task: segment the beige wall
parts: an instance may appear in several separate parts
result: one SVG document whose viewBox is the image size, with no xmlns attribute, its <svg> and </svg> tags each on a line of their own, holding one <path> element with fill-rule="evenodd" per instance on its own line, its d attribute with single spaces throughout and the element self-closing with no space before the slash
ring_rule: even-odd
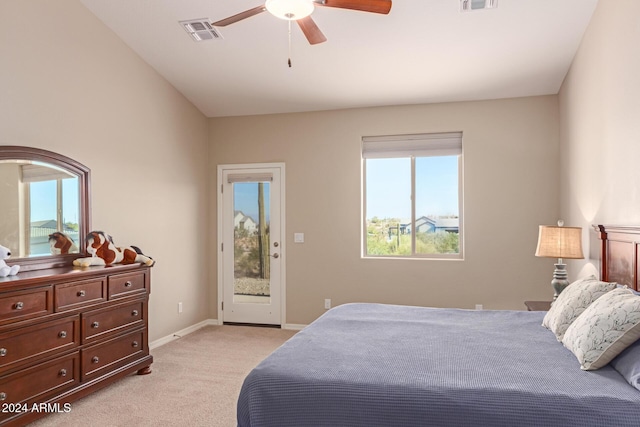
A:
<svg viewBox="0 0 640 427">
<path fill-rule="evenodd" d="M 640 182 L 635 161 L 639 155 L 638 132 L 640 58 L 634 42 L 640 39 L 637 19 L 640 3 L 634 0 L 601 0 L 559 97 L 554 96 L 478 102 L 376 108 L 296 114 L 207 119 L 76 0 L 0 1 L 2 67 L 0 71 L 0 144 L 33 146 L 59 152 L 90 166 L 93 176 L 93 226 L 109 231 L 120 244 L 137 244 L 158 261 L 154 268 L 151 304 L 151 341 L 216 315 L 216 255 L 216 225 L 215 165 L 252 162 L 286 162 L 287 172 L 287 323 L 307 324 L 321 314 L 323 298 L 333 298 L 334 305 L 354 300 L 451 307 L 522 308 L 523 299 L 548 299 L 552 261 L 533 257 L 538 224 L 553 224 L 561 212 L 567 224 L 588 227 L 593 223 L 638 223 Z M 360 137 L 366 135 L 450 131 L 464 131 L 466 260 L 457 261 L 360 260 Z M 569 263 L 571 275 L 591 272 L 596 268 L 589 261 Z M 293 232 L 305 232 L 306 244 L 293 245 Z M 25 16 L 33 26 L 47 31 L 24 31 Z M 177 315 L 177 301 L 184 302 L 184 314 Z M 180 239 L 168 242 L 176 230 Z"/>
<path fill-rule="evenodd" d="M 143 61 L 77 0 L 34 0 L 24 1 L 2 0 L 0 4 L 0 145 L 23 145 L 55 151 L 75 159 L 88 166 L 92 170 L 93 226 L 111 233 L 118 245 L 136 244 L 157 261 L 152 273 L 152 289 L 150 309 L 150 339 L 154 340 L 208 318 L 207 249 L 207 120 L 198 110 Z M 184 314 L 177 314 L 177 301 L 184 302 Z"/>
<path fill-rule="evenodd" d="M 216 225 L 215 164 L 286 162 L 287 324 L 307 324 L 323 313 L 323 298 L 331 298 L 334 304 L 363 301 L 447 307 L 474 308 L 475 304 L 483 304 L 485 308 L 523 309 L 525 299 L 549 299 L 551 291 L 552 260 L 534 258 L 538 224 L 555 223 L 559 210 L 558 166 L 559 136 L 557 96 L 549 96 L 495 101 L 373 108 L 308 113 L 210 119 L 210 164 L 212 225 Z M 465 261 L 361 259 L 361 170 L 360 143 L 362 135 L 376 135 L 444 131 L 464 131 Z M 305 232 L 305 244 L 293 244 L 293 232 Z M 213 247 L 218 246 L 212 229 Z M 212 292 L 212 307 L 218 301 Z"/>
<path fill-rule="evenodd" d="M 640 75 L 640 27 L 638 19 L 640 15 L 640 3 L 636 0 L 600 0 L 569 72 L 562 86 L 559 97 L 561 125 L 561 212 L 569 224 L 589 229 L 592 224 L 607 224 L 630 225 L 640 223 L 640 168 L 637 163 L 640 158 L 640 85 L 637 80 Z M 598 241 L 591 229 L 584 237 L 585 249 L 590 259 L 570 263 L 569 268 L 581 275 L 597 274 Z"/>
</svg>

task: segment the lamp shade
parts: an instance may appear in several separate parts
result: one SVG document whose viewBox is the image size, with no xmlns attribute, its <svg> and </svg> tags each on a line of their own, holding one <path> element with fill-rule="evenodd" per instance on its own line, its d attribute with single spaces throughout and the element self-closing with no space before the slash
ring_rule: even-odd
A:
<svg viewBox="0 0 640 427">
<path fill-rule="evenodd" d="M 273 15 L 284 20 L 297 20 L 309 16 L 314 10 L 314 3 L 310 0 L 267 0 L 265 4 L 266 9 Z"/>
<path fill-rule="evenodd" d="M 584 258 L 582 247 L 582 227 L 543 226 L 539 226 L 539 234 L 537 247 L 535 256 L 542 257 L 576 259 L 580 259 Z"/>
</svg>

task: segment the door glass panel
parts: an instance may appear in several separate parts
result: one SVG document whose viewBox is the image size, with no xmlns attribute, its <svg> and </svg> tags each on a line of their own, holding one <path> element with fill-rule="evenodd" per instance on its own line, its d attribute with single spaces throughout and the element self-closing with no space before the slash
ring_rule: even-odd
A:
<svg viewBox="0 0 640 427">
<path fill-rule="evenodd" d="M 270 292 L 270 236 L 269 232 L 270 204 L 270 182 L 242 182 L 233 184 L 234 228 L 234 303 L 256 303 L 267 304 L 271 303 Z"/>
</svg>

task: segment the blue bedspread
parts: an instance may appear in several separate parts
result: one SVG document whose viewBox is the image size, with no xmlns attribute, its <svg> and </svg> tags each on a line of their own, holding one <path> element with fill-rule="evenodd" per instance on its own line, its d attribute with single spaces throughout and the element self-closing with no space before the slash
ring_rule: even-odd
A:
<svg viewBox="0 0 640 427">
<path fill-rule="evenodd" d="M 553 333 L 540 326 L 544 312 L 441 309 L 374 304 L 347 304 L 330 310 L 287 342 L 257 366 L 245 379 L 238 401 L 238 427 L 389 426 L 563 426 L 640 426 L 640 392 L 632 387 L 612 368 L 607 366 L 597 371 L 582 371 L 575 357 L 558 342 Z"/>
</svg>

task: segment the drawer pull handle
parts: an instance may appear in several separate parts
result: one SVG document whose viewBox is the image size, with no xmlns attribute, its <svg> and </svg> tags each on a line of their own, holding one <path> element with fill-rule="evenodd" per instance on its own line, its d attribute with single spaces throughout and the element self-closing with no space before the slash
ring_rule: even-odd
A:
<svg viewBox="0 0 640 427">
<path fill-rule="evenodd" d="M 0 357 L 2 357 L 6 356 L 8 352 L 6 348 L 0 348 Z"/>
<path fill-rule="evenodd" d="M 0 401 L 2 401 L 6 400 L 7 396 L 8 395 L 4 392 L 0 392 Z"/>
<path fill-rule="evenodd" d="M 66 338 L 67 336 L 67 332 L 65 331 L 61 331 L 61 333 L 60 331 L 58 335 L 59 337 L 60 338 Z"/>
<path fill-rule="evenodd" d="M 132 343 L 132 347 L 135 348 L 137 348 L 139 345 L 137 341 L 133 341 Z"/>
<path fill-rule="evenodd" d="M 59 376 L 64 377 L 67 375 L 67 370 L 65 369 L 61 369 L 59 372 Z"/>
<path fill-rule="evenodd" d="M 99 327 L 99 323 L 98 321 L 94 321 L 91 325 L 91 327 L 95 329 Z"/>
<path fill-rule="evenodd" d="M 16 304 L 15 302 L 14 309 L 19 310 L 23 309 L 24 307 L 24 303 L 22 302 L 17 302 Z"/>
<path fill-rule="evenodd" d="M 125 287 L 130 287 L 134 284 L 130 281 L 126 281 L 124 284 Z"/>
<path fill-rule="evenodd" d="M 131 313 L 131 315 L 135 317 L 136 315 L 137 317 L 139 313 L 138 310 L 133 310 Z"/>
<path fill-rule="evenodd" d="M 97 364 L 99 362 L 99 358 L 98 356 L 94 356 L 91 360 L 92 363 Z"/>
<path fill-rule="evenodd" d="M 77 296 L 79 297 L 83 297 L 87 295 L 86 294 L 85 290 L 81 290 L 77 292 Z"/>
</svg>

